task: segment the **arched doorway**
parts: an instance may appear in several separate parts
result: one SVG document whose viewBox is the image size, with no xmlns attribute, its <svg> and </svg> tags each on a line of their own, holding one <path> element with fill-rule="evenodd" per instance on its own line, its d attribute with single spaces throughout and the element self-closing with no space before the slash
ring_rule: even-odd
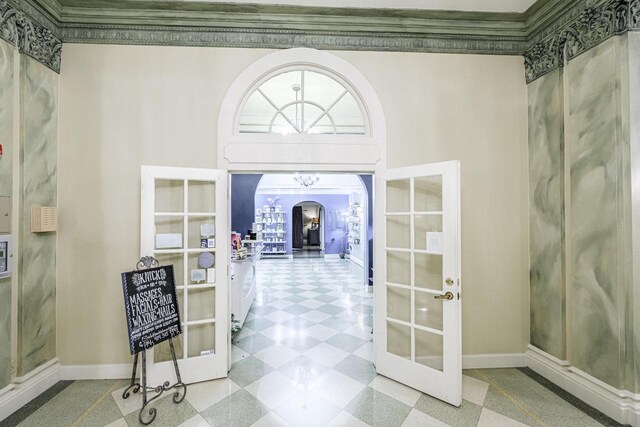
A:
<svg viewBox="0 0 640 427">
<path fill-rule="evenodd" d="M 294 258 L 321 258 L 324 254 L 325 210 L 322 204 L 312 200 L 302 201 L 293 206 L 291 214 L 292 220 L 292 254 Z"/>
</svg>

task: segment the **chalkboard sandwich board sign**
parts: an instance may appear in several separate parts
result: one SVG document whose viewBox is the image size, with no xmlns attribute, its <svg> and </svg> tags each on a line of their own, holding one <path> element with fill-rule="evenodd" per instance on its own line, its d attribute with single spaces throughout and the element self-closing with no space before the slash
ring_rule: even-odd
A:
<svg viewBox="0 0 640 427">
<path fill-rule="evenodd" d="M 175 279 L 173 265 L 121 273 L 129 337 L 130 351 L 132 355 L 152 347 L 157 344 L 182 333 L 178 303 L 175 285 Z"/>
</svg>

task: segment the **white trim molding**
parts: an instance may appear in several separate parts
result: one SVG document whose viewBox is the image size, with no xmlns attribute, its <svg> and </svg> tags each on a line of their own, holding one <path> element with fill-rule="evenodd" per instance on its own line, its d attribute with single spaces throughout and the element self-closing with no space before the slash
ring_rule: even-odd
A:
<svg viewBox="0 0 640 427">
<path fill-rule="evenodd" d="M 506 353 L 501 354 L 478 354 L 462 355 L 462 365 L 463 369 L 481 369 L 504 368 L 518 368 L 526 366 L 525 357 L 524 353 Z"/>
<path fill-rule="evenodd" d="M 93 365 L 70 365 L 62 366 L 60 370 L 60 376 L 61 380 L 92 380 L 115 379 L 130 379 L 132 371 L 132 363 L 130 364 L 115 364 Z"/>
<path fill-rule="evenodd" d="M 621 424 L 628 424 L 635 427 L 640 427 L 640 394 L 635 394 L 629 391 L 617 389 L 570 365 L 568 361 L 562 361 L 530 344 L 526 356 L 527 366 L 537 373 Z"/>
<path fill-rule="evenodd" d="M 0 422 L 6 418 L 54 385 L 61 380 L 60 375 L 60 365 L 56 358 L 41 367 L 22 377 L 19 377 L 21 383 L 16 383 L 12 389 L 0 396 Z"/>
</svg>

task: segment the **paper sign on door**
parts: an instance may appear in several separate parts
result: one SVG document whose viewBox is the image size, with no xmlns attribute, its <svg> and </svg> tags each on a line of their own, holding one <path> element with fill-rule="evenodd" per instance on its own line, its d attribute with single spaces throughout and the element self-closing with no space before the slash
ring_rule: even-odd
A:
<svg viewBox="0 0 640 427">
<path fill-rule="evenodd" d="M 426 250 L 430 252 L 437 253 L 443 253 L 443 232 L 426 232 Z"/>
</svg>

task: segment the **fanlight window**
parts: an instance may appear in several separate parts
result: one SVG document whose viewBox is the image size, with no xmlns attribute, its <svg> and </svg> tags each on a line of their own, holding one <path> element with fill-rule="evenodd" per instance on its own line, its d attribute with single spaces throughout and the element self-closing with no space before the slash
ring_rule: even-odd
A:
<svg viewBox="0 0 640 427">
<path fill-rule="evenodd" d="M 316 134 L 341 134 L 364 135 L 366 131 L 365 121 L 362 109 L 356 98 L 346 86 L 328 75 L 307 69 L 299 69 L 279 74 L 265 81 L 249 95 L 240 114 L 238 123 L 240 133 Z"/>
</svg>

